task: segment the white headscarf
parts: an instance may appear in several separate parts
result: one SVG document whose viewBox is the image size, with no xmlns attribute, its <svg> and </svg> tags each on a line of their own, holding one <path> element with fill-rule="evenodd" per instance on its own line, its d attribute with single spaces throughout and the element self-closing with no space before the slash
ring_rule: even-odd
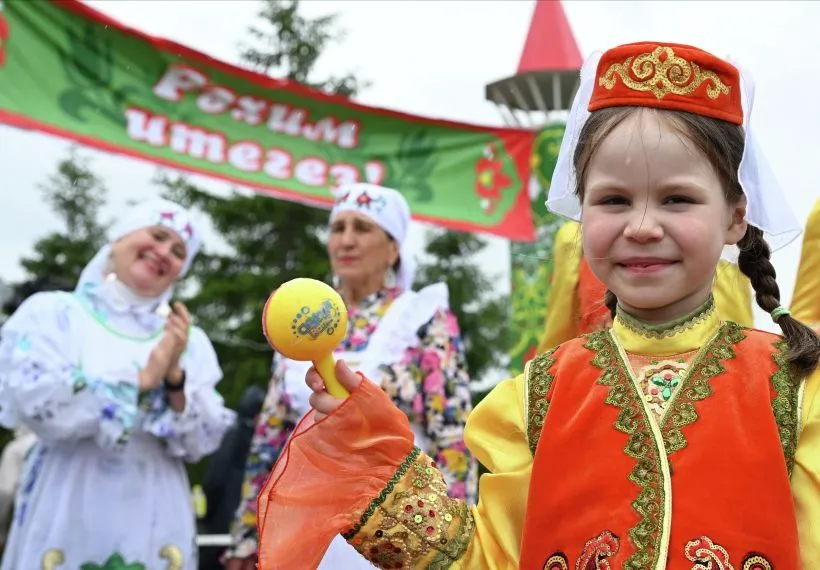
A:
<svg viewBox="0 0 820 570">
<path fill-rule="evenodd" d="M 758 142 L 753 133 L 751 118 L 754 96 L 754 83 L 750 74 L 735 61 L 728 61 L 739 70 L 745 141 L 744 151 L 738 172 L 740 185 L 747 199 L 746 222 L 763 231 L 770 246 L 773 251 L 786 246 L 800 235 L 802 228 L 789 206 Z M 603 53 L 595 52 L 584 62 L 580 75 L 580 84 L 571 108 L 555 169 L 552 178 L 546 205 L 553 212 L 576 221 L 581 221 L 581 204 L 576 194 L 576 176 L 573 159 L 582 128 L 591 114 L 588 108 L 597 80 L 597 69 Z M 737 261 L 737 246 L 724 248 L 723 257 L 730 261 Z"/>
<path fill-rule="evenodd" d="M 367 217 L 377 224 L 398 243 L 400 254 L 400 261 L 397 277 L 398 286 L 407 291 L 411 290 L 415 269 L 415 263 L 405 244 L 411 221 L 411 213 L 408 203 L 401 193 L 393 189 L 366 183 L 357 183 L 340 186 L 334 193 L 337 197 L 337 201 L 331 212 L 330 218 L 331 223 L 339 213 L 350 211 L 357 212 Z"/>
<path fill-rule="evenodd" d="M 107 317 L 110 313 L 133 316 L 139 330 L 151 332 L 158 330 L 165 322 L 165 317 L 160 308 L 167 305 L 173 294 L 174 288 L 173 284 L 156 298 L 147 298 L 141 297 L 130 291 L 119 281 L 110 277 L 110 256 L 112 244 L 133 231 L 152 226 L 163 226 L 172 230 L 182 239 L 186 246 L 186 258 L 180 273 L 180 278 L 187 272 L 202 243 L 201 234 L 189 212 L 178 204 L 162 199 L 157 199 L 138 204 L 129 210 L 129 214 L 118 221 L 110 231 L 108 243 L 101 248 L 83 270 L 75 290 L 80 295 L 89 299 L 98 313 Z"/>
</svg>

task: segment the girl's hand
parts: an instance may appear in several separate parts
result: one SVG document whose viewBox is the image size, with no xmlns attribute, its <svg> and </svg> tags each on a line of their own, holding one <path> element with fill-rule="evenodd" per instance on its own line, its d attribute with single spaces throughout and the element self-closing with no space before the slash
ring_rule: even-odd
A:
<svg viewBox="0 0 820 570">
<path fill-rule="evenodd" d="M 324 381 L 314 367 L 311 367 L 306 374 L 306 382 L 308 386 L 313 392 L 309 400 L 311 405 L 316 411 L 315 419 L 322 419 L 332 412 L 341 404 L 343 400 L 338 399 L 328 393 L 325 389 Z M 342 360 L 336 362 L 335 370 L 337 378 L 343 387 L 351 394 L 362 383 L 362 376 L 353 372 Z"/>
</svg>

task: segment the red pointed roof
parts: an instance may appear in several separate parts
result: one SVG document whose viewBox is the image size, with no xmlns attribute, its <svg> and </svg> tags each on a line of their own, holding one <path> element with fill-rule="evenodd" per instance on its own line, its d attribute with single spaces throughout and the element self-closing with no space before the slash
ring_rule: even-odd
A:
<svg viewBox="0 0 820 570">
<path fill-rule="evenodd" d="M 561 71 L 580 70 L 583 62 L 581 54 L 562 6 L 560 0 L 537 0 L 527 37 L 518 67 L 518 74 L 534 71 Z"/>
</svg>

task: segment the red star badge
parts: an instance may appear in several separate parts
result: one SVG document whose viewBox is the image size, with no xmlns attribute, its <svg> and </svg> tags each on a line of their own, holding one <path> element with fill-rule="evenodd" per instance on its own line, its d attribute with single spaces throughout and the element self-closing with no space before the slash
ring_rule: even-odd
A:
<svg viewBox="0 0 820 570">
<path fill-rule="evenodd" d="M 360 194 L 355 203 L 359 206 L 369 207 L 373 200 L 366 192 L 362 192 L 364 193 Z"/>
</svg>

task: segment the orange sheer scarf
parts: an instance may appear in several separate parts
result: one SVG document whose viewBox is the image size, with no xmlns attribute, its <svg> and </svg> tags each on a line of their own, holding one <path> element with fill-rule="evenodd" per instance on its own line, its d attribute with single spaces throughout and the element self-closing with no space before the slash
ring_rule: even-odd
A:
<svg viewBox="0 0 820 570">
<path fill-rule="evenodd" d="M 387 485 L 402 462 L 414 449 L 414 437 L 406 417 L 380 388 L 369 380 L 363 379 L 362 383 L 335 411 L 325 418 L 316 421 L 314 410 L 307 414 L 298 425 L 258 497 L 259 570 L 292 570 L 298 568 L 316 568 L 334 537 L 352 528 L 370 504 Z"/>
</svg>

